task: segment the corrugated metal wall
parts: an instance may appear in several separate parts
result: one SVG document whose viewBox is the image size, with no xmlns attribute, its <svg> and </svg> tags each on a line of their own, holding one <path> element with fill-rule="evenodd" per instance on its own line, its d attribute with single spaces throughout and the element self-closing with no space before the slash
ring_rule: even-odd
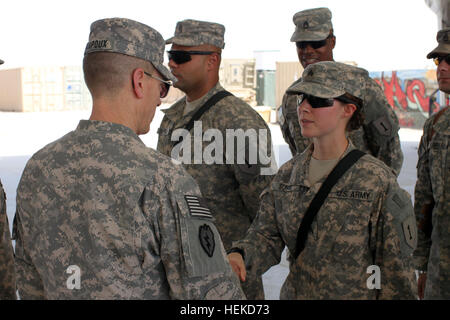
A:
<svg viewBox="0 0 450 320">
<path fill-rule="evenodd" d="M 288 87 L 295 81 L 301 77 L 303 70 L 303 68 L 299 62 L 295 61 L 296 62 L 276 62 L 276 86 L 275 93 L 276 91 L 275 97 L 276 109 L 281 105 L 283 95 Z"/>
</svg>

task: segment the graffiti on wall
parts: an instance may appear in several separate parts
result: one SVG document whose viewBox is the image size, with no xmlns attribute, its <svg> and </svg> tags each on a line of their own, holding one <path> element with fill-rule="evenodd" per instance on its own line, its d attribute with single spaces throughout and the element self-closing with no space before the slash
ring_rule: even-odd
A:
<svg viewBox="0 0 450 320">
<path fill-rule="evenodd" d="M 421 128 L 431 112 L 435 112 L 441 108 L 436 98 L 437 83 L 435 73 L 431 70 L 411 70 L 409 71 L 402 71 L 382 72 L 372 73 L 371 75 L 375 80 L 383 89 L 389 103 L 396 113 L 399 119 L 400 125 L 402 127 Z"/>
</svg>

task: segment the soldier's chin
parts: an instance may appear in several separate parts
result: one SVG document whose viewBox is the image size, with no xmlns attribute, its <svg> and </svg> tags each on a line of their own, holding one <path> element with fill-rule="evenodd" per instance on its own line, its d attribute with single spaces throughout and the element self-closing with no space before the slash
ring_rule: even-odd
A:
<svg viewBox="0 0 450 320">
<path fill-rule="evenodd" d="M 438 82 L 439 90 L 446 93 L 446 94 L 450 94 L 450 78 L 446 78 L 444 79 L 440 79 Z"/>
</svg>

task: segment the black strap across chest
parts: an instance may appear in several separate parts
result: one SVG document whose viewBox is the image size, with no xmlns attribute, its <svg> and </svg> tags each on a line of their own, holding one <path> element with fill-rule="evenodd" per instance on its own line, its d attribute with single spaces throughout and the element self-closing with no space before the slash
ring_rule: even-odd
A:
<svg viewBox="0 0 450 320">
<path fill-rule="evenodd" d="M 209 98 L 195 113 L 189 122 L 183 127 L 188 131 L 189 131 L 193 128 L 194 124 L 194 122 L 200 119 L 203 114 L 222 99 L 233 94 L 228 91 L 224 90 L 218 92 Z M 173 146 L 183 141 L 183 140 L 182 136 L 178 141 L 173 141 Z"/>
<path fill-rule="evenodd" d="M 348 153 L 345 157 L 340 160 L 336 166 L 328 176 L 311 202 L 302 220 L 297 233 L 297 239 L 296 248 L 294 256 L 296 260 L 305 247 L 307 237 L 312 223 L 317 213 L 333 187 L 337 182 L 353 164 L 357 162 L 365 153 L 356 149 Z"/>
</svg>

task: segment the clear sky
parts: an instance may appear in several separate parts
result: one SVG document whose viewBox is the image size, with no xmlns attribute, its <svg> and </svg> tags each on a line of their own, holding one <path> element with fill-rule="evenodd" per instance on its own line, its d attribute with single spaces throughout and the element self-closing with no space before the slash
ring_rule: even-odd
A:
<svg viewBox="0 0 450 320">
<path fill-rule="evenodd" d="M 437 18 L 434 12 L 421 0 L 270 0 L 228 0 L 224 1 L 210 0 L 120 0 L 2 0 L 0 10 L 0 58 L 6 62 L 2 69 L 26 66 L 81 65 L 84 48 L 87 42 L 90 24 L 97 19 L 113 17 L 124 17 L 140 21 L 158 30 L 166 39 L 172 36 L 177 21 L 189 18 L 223 23 L 226 28 L 224 58 L 254 58 L 254 50 L 279 50 L 278 61 L 297 61 L 295 45 L 289 41 L 294 29 L 292 18 L 295 13 L 305 9 L 325 6 L 331 9 L 333 16 L 332 20 L 337 40 L 334 56 L 336 61 L 355 61 L 360 66 L 372 71 L 434 68 L 432 61 L 426 59 L 426 54 L 436 46 Z"/>
</svg>

